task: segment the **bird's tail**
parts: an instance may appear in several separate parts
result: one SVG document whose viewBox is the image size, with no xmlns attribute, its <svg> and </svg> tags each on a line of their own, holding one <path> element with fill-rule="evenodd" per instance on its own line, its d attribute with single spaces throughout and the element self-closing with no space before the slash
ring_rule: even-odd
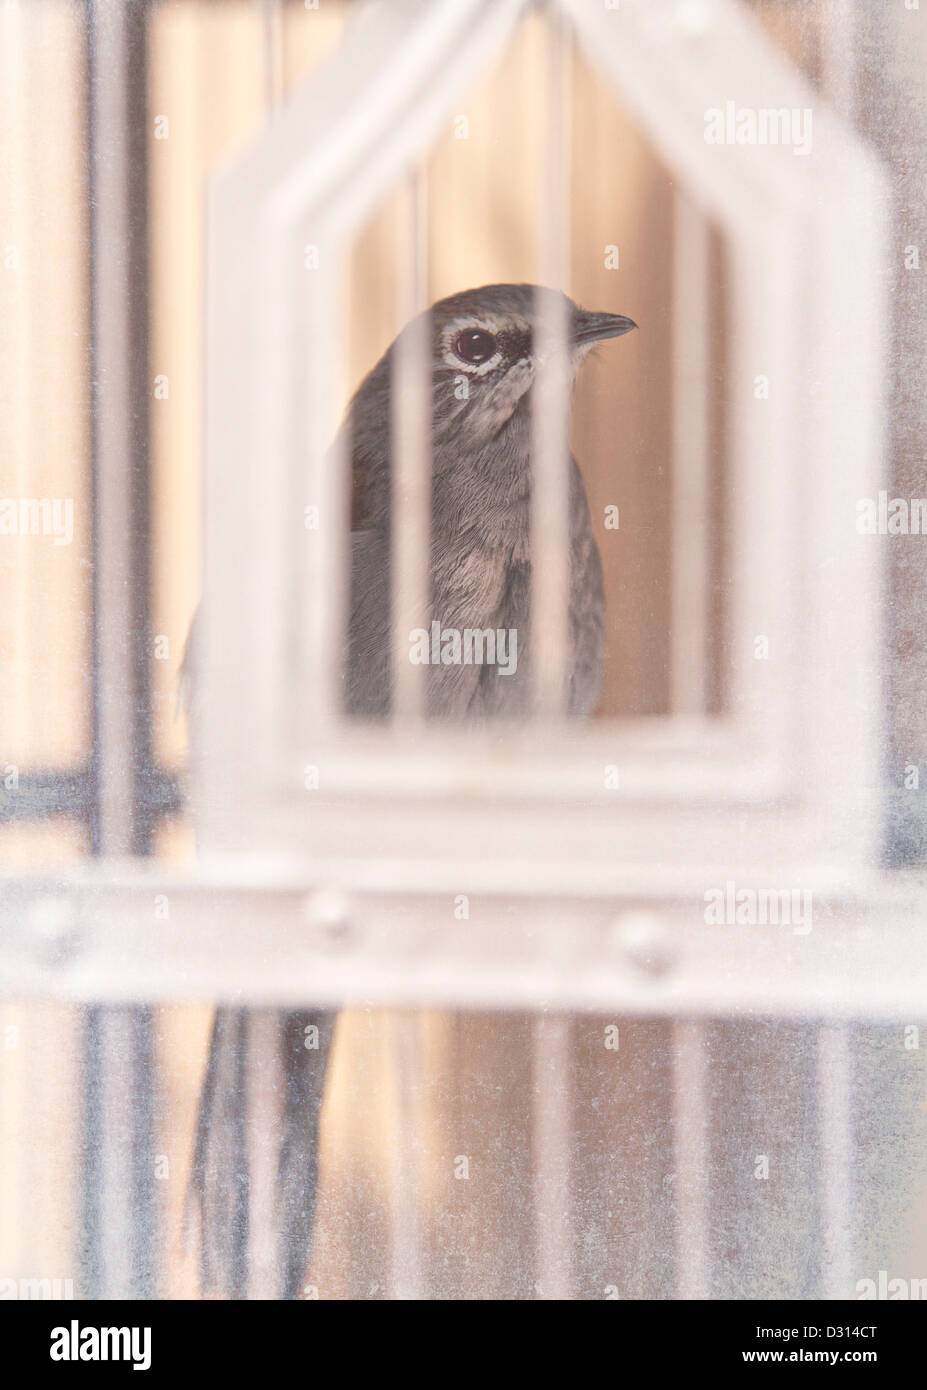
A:
<svg viewBox="0 0 927 1390">
<path fill-rule="evenodd" d="M 249 1029 L 255 1016 L 245 1009 L 222 1007 L 215 1014 L 206 1072 L 201 1093 L 188 1204 L 199 1208 L 201 1282 L 203 1292 L 235 1299 L 247 1297 L 251 1203 L 249 1107 Z M 275 1223 L 281 1232 L 278 1286 L 284 1299 L 298 1296 L 309 1253 L 317 1195 L 320 1108 L 335 1018 L 334 1012 L 282 1011 L 273 1016 L 280 1057 L 280 1135 L 261 1136 L 276 1155 Z M 260 1084 L 274 1085 L 274 1077 L 259 1077 Z"/>
</svg>

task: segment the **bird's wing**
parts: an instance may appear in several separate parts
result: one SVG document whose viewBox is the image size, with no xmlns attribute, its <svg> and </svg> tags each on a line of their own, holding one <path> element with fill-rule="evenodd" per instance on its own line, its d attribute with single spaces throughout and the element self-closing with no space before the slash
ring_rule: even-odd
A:
<svg viewBox="0 0 927 1390">
<path fill-rule="evenodd" d="M 389 711 L 390 697 L 389 604 L 389 544 L 382 532 L 374 530 L 358 530 L 351 533 L 351 589 L 350 620 L 347 647 L 345 708 L 348 714 L 370 717 L 385 716 Z"/>
</svg>

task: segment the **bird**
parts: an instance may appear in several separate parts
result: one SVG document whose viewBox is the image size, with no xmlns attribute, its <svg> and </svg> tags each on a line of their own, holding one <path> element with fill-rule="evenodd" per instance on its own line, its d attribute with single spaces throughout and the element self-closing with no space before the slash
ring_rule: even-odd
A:
<svg viewBox="0 0 927 1390">
<path fill-rule="evenodd" d="M 431 346 L 431 502 L 429 607 L 432 621 L 452 644 L 426 666 L 426 714 L 431 718 L 468 721 L 527 716 L 532 698 L 530 622 L 531 600 L 532 388 L 541 370 L 542 317 L 555 312 L 566 328 L 566 366 L 572 381 L 592 347 L 638 327 L 624 315 L 583 310 L 560 291 L 529 284 L 494 284 L 459 292 L 437 302 L 403 329 L 351 397 L 332 458 L 350 459 L 350 603 L 343 655 L 345 716 L 370 719 L 390 715 L 393 650 L 389 587 L 393 511 L 391 409 L 397 355 L 411 332 Z M 200 1210 L 202 1289 L 236 1299 L 247 1295 L 249 1216 L 246 1085 L 250 1011 L 223 1006 L 216 1012 L 199 1106 L 190 1191 Z M 320 1115 L 336 1014 L 332 1011 L 286 1010 L 276 1015 L 284 1086 L 277 1151 L 277 1196 L 281 1238 L 280 1292 L 285 1300 L 299 1297 L 310 1249 L 317 1194 Z M 599 697 L 606 640 L 606 609 L 602 566 L 580 468 L 569 456 L 569 590 L 565 709 L 574 718 L 592 715 Z M 465 660 L 454 639 L 467 633 L 515 635 L 516 660 Z M 195 622 L 184 663 L 187 679 L 195 668 Z M 308 1035 L 318 1047 L 303 1046 Z M 486 645 L 473 656 L 487 657 Z"/>
</svg>

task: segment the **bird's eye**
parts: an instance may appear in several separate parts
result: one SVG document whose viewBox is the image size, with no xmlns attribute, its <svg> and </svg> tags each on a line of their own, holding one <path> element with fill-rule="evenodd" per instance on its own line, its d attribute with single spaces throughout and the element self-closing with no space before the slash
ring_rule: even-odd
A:
<svg viewBox="0 0 927 1390">
<path fill-rule="evenodd" d="M 461 360 L 473 365 L 479 365 L 489 360 L 497 352 L 497 342 L 493 335 L 483 330 L 473 329 L 462 332 L 458 337 L 454 345 L 454 351 Z"/>
</svg>

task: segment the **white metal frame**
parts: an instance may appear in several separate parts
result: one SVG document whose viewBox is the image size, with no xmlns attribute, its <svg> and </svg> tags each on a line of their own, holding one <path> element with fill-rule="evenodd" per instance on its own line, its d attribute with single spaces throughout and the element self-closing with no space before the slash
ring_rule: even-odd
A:
<svg viewBox="0 0 927 1390">
<path fill-rule="evenodd" d="M 322 694 L 305 715 L 291 704 L 319 687 L 299 679 L 308 648 L 334 643 L 338 625 L 321 580 L 339 560 L 337 527 L 323 528 L 304 570 L 291 559 L 306 499 L 334 515 L 343 481 L 323 461 L 335 424 L 324 412 L 331 357 L 318 325 L 335 325 L 341 239 L 427 144 L 459 92 L 484 67 L 520 20 L 522 0 L 407 0 L 372 10 L 365 29 L 217 179 L 210 225 L 207 613 L 195 791 L 203 854 L 193 876 L 164 876 L 110 857 L 72 875 L 7 877 L 11 948 L 3 958 L 3 990 L 112 1000 L 192 997 L 335 1001 L 352 995 L 438 1002 L 528 1003 L 539 997 L 575 1006 L 722 1013 L 764 1006 L 792 1013 L 908 1017 L 921 994 L 920 877 L 877 870 L 879 575 L 847 521 L 877 462 L 883 329 L 877 255 L 886 220 L 884 185 L 871 157 L 835 119 L 816 107 L 816 163 L 777 150 L 718 149 L 712 162 L 702 144 L 704 100 L 738 93 L 748 64 L 751 91 L 781 105 L 814 104 L 809 92 L 730 2 L 705 8 L 715 35 L 671 22 L 677 7 L 627 3 L 618 11 L 564 4 L 578 38 L 607 69 L 661 151 L 743 249 L 755 243 L 770 261 L 740 249 L 744 334 L 789 406 L 766 439 L 744 399 L 737 406 L 737 628 L 802 632 L 805 646 L 762 673 L 742 662 L 730 719 L 685 716 L 579 729 L 539 723 L 507 734 L 504 765 L 492 734 L 432 727 L 341 730 Z M 760 927 L 736 936 L 704 926 L 702 893 L 733 878 L 741 885 L 799 887 L 815 891 L 815 930 L 777 955 Z M 466 891 L 482 904 L 466 932 L 428 930 L 452 894 Z M 326 270 L 303 302 L 289 290 L 306 239 L 319 244 Z M 640 966 L 641 946 L 620 942 L 642 906 L 650 916 L 653 957 L 673 960 L 668 975 Z M 310 640 L 286 647 L 284 625 L 264 618 L 291 603 Z M 164 890 L 173 905 L 171 921 L 150 932 L 151 894 Z M 324 762 L 321 794 L 301 788 L 306 753 Z M 379 110 L 387 137 L 371 146 L 369 109 Z M 604 791 L 603 770 L 617 762 L 622 786 Z M 841 467 L 811 468 L 830 443 Z M 855 252 L 851 287 L 844 283 L 848 243 Z M 372 105 L 358 119 L 353 91 Z"/>
<path fill-rule="evenodd" d="M 438 135 L 460 93 L 491 60 L 526 9 L 518 0 L 408 0 L 372 9 L 364 28 L 215 182 L 211 203 L 205 690 L 197 747 L 196 804 L 204 853 L 266 852 L 313 875 L 350 884 L 378 857 L 401 875 L 400 855 L 416 844 L 405 886 L 413 890 L 423 871 L 459 882 L 462 863 L 490 864 L 513 891 L 526 874 L 582 892 L 590 879 L 646 889 L 655 874 L 734 875 L 741 881 L 792 880 L 822 889 L 867 878 L 877 857 L 880 577 L 852 522 L 855 500 L 875 490 L 882 414 L 884 183 L 874 158 L 813 96 L 733 2 L 707 6 L 705 27 L 694 32 L 677 6 L 626 2 L 617 10 L 564 2 L 578 40 L 638 118 L 659 152 L 726 235 L 733 272 L 733 334 L 744 371 L 731 404 L 732 630 L 739 635 L 726 717 L 691 716 L 566 730 L 556 724 L 513 731 L 502 763 L 492 732 L 343 726 L 335 718 L 333 683 L 305 680 L 307 669 L 335 671 L 343 601 L 331 579 L 342 571 L 344 538 L 325 520 L 338 515 L 346 471 L 325 461 L 337 424 L 329 413 L 345 247 L 382 196 Z M 706 147 L 703 111 L 741 95 L 778 107 L 814 108 L 814 153 L 803 159 L 787 148 Z M 308 275 L 306 293 L 293 292 L 306 241 L 318 246 L 323 271 Z M 306 547 L 301 508 L 310 499 L 321 507 L 322 525 Z M 753 376 L 768 375 L 775 397 L 763 407 L 752 396 Z M 773 644 L 770 661 L 754 660 L 751 640 L 762 633 Z M 306 763 L 320 766 L 321 792 L 302 787 Z M 618 790 L 603 787 L 608 763 L 621 769 Z M 269 610 L 292 613 L 292 624 L 265 621 Z"/>
<path fill-rule="evenodd" d="M 697 7 L 627 0 L 617 9 L 560 0 L 574 31 L 699 204 L 681 215 L 703 249 L 704 218 L 722 225 L 734 258 L 735 324 L 746 376 L 733 407 L 734 629 L 779 637 L 782 656 L 767 665 L 737 660 L 729 717 L 709 721 L 695 714 L 576 731 L 551 720 L 510 734 L 502 763 L 494 736 L 414 725 L 345 731 L 333 717 L 333 692 L 305 679 L 309 662 L 334 651 L 342 609 L 325 585 L 344 555 L 337 526 L 322 527 L 315 553 L 293 561 L 305 501 L 334 517 L 346 479 L 324 461 L 336 423 L 327 414 L 344 244 L 390 185 L 406 173 L 527 9 L 523 0 L 391 0 L 214 185 L 210 229 L 207 574 L 195 795 L 203 859 L 189 876 L 118 858 L 125 773 L 102 780 L 113 826 L 103 840 L 107 858 L 65 875 L 7 876 L 0 901 L 0 992 L 110 1003 L 218 999 L 268 1005 L 349 1002 L 600 1010 L 674 1018 L 674 1128 L 680 1183 L 677 1216 L 679 1297 L 700 1296 L 707 1284 L 706 1114 L 702 1019 L 760 1013 L 827 1021 L 819 1042 L 826 1292 L 844 1292 L 848 1279 L 849 1083 L 845 1021 L 909 1020 L 922 1015 L 927 964 L 923 874 L 877 873 L 880 578 L 851 524 L 856 499 L 876 489 L 884 327 L 879 256 L 886 230 L 885 186 L 872 157 L 814 99 L 729 0 Z M 571 1210 L 562 1180 L 570 1120 L 559 1101 L 568 1038 L 562 1020 L 540 1022 L 538 1128 L 539 1268 L 549 1296 L 571 1289 L 561 1250 Z M 702 112 L 743 92 L 774 107 L 815 107 L 815 159 L 782 150 L 717 149 L 706 158 Z M 702 891 L 729 878 L 815 890 L 815 925 L 806 936 L 781 927 L 706 926 Z M 273 1284 L 267 1167 L 258 1154 L 255 1290 Z M 418 1237 L 408 1202 L 396 1247 L 396 1288 L 413 1276 Z M 319 246 L 324 273 L 299 297 L 291 288 L 306 240 Z M 108 516 L 125 506 L 130 482 L 110 467 L 101 476 Z M 777 409 L 757 411 L 747 388 L 761 370 L 775 385 Z M 124 1203 L 129 1181 L 117 1149 L 104 1185 Z M 120 1288 L 128 1276 L 115 1246 L 105 1251 L 109 1287 Z M 301 789 L 303 762 L 322 764 L 322 796 Z M 128 1044 L 115 1015 L 105 1047 L 115 1062 Z M 471 895 L 470 920 L 453 922 L 449 894 Z M 607 763 L 620 765 L 621 788 L 605 792 L 601 776 Z M 272 1128 L 272 1100 L 259 1085 L 252 1099 Z M 129 1218 L 117 1203 L 109 1241 L 119 1241 Z M 110 1110 L 121 1073 L 113 1066 L 103 1096 Z M 164 894 L 170 915 L 154 920 L 154 898 Z M 291 614 L 292 625 L 265 621 L 270 610 Z"/>
</svg>

